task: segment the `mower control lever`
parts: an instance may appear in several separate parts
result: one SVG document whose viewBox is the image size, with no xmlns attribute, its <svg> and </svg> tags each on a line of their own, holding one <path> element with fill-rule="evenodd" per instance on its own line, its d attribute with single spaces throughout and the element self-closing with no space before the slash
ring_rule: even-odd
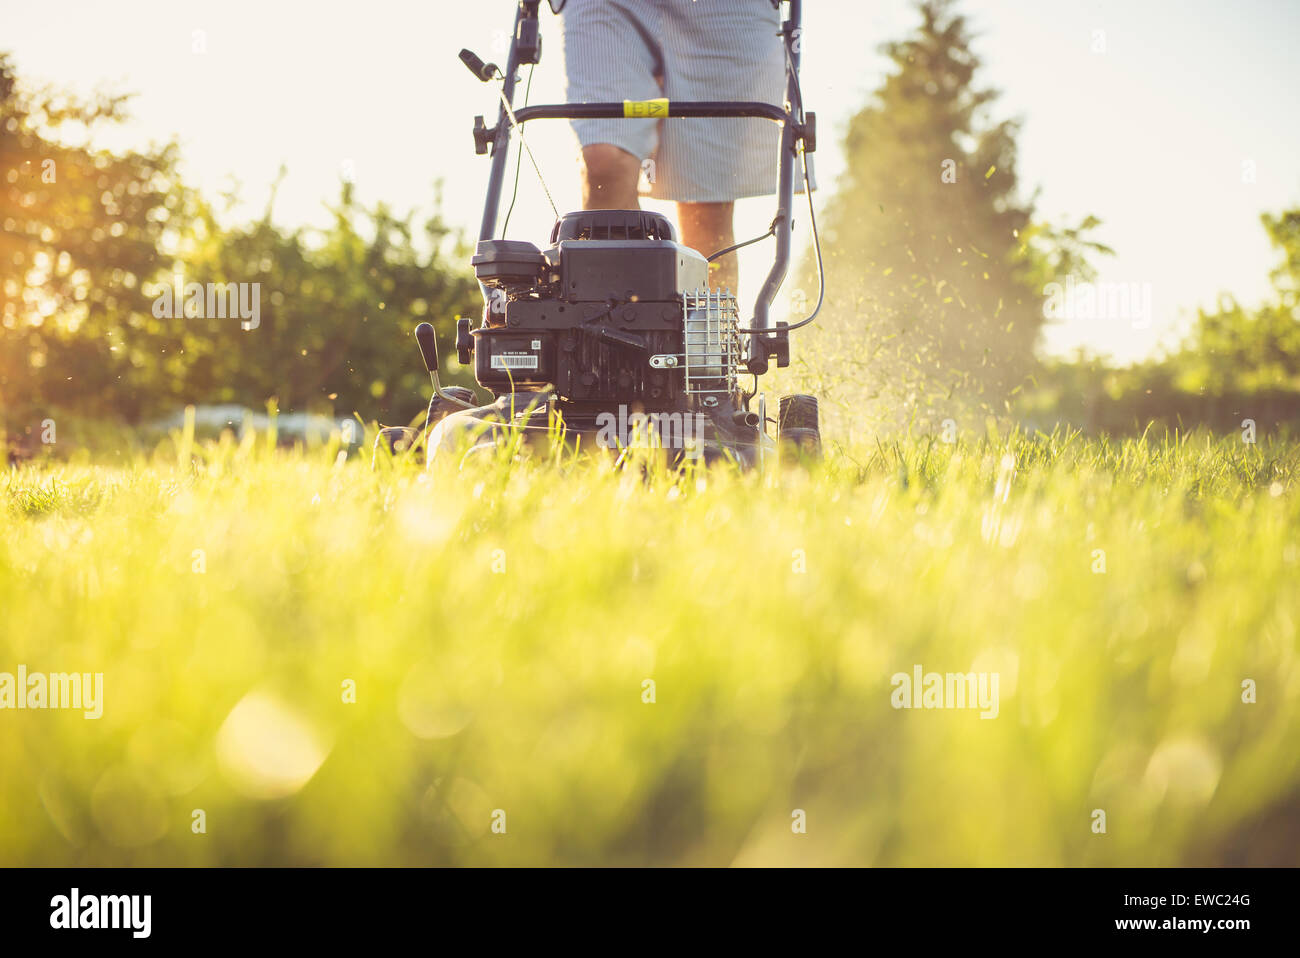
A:
<svg viewBox="0 0 1300 958">
<path fill-rule="evenodd" d="M 438 375 L 439 361 L 434 327 L 429 322 L 422 322 L 415 328 L 415 337 L 425 366 L 430 375 L 433 388 L 435 395 L 447 402 L 463 408 L 475 408 L 474 404 L 466 402 L 444 391 L 440 383 Z"/>
<path fill-rule="evenodd" d="M 437 350 L 436 335 L 433 326 L 427 322 L 422 322 L 415 328 L 415 335 L 426 370 L 432 374 L 436 374 L 439 366 L 439 359 Z"/>
</svg>

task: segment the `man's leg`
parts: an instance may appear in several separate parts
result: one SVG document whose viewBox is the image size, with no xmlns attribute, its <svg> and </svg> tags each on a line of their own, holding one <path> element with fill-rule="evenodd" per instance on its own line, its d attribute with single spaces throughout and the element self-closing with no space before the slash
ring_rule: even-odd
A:
<svg viewBox="0 0 1300 958">
<path fill-rule="evenodd" d="M 612 144 L 598 143 L 583 147 L 582 198 L 584 209 L 639 209 L 637 186 L 642 163 L 636 156 Z"/>
<path fill-rule="evenodd" d="M 734 244 L 733 219 L 734 204 L 730 202 L 696 203 L 678 203 L 678 217 L 681 227 L 681 240 L 683 244 L 696 250 L 706 257 L 719 250 Z M 709 264 L 709 282 L 711 287 L 730 290 L 734 295 L 738 290 L 738 266 L 736 253 L 730 253 Z"/>
</svg>

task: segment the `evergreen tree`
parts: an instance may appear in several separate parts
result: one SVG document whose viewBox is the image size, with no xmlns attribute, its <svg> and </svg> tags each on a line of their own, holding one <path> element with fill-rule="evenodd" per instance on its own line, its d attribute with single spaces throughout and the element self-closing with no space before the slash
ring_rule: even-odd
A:
<svg viewBox="0 0 1300 958">
<path fill-rule="evenodd" d="M 823 380 L 813 384 L 858 410 L 865 396 L 887 395 L 886 407 L 908 419 L 948 416 L 960 397 L 1001 412 L 1005 398 L 1031 370 L 1043 318 L 1040 277 L 1048 270 L 1039 248 L 1052 244 L 1056 263 L 1074 266 L 1088 244 L 1075 230 L 1072 247 L 1061 233 L 1031 228 L 1032 204 L 1019 198 L 1016 168 L 1016 120 L 991 120 L 988 110 L 998 94 L 976 85 L 979 62 L 971 50 L 967 24 L 947 0 L 925 0 L 917 5 L 921 21 L 912 36 L 882 46 L 894 66 L 883 84 L 851 120 L 843 143 L 848 165 L 823 218 L 829 309 L 815 338 L 813 370 L 848 365 L 866 392 Z M 815 278 L 806 267 L 798 285 L 803 291 L 815 288 Z M 1090 217 L 1079 229 L 1097 225 Z"/>
</svg>

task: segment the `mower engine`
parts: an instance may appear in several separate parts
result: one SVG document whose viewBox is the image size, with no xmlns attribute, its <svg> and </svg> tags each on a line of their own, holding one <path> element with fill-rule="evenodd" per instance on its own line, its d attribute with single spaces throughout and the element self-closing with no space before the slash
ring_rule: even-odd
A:
<svg viewBox="0 0 1300 958">
<path fill-rule="evenodd" d="M 477 381 L 499 397 L 532 392 L 548 392 L 570 432 L 597 432 L 612 422 L 626 424 L 630 415 L 695 417 L 685 431 L 700 439 L 706 455 L 715 444 L 756 446 L 760 441 L 760 416 L 746 411 L 738 383 L 742 346 L 734 294 L 708 289 L 708 263 L 701 254 L 677 242 L 671 222 L 660 213 L 638 210 L 596 210 L 567 213 L 555 224 L 547 250 L 519 240 L 482 240 L 471 262 L 480 283 L 487 289 L 483 325 L 472 330 L 468 319 L 458 321 L 457 344 L 461 363 L 473 363 Z"/>
</svg>

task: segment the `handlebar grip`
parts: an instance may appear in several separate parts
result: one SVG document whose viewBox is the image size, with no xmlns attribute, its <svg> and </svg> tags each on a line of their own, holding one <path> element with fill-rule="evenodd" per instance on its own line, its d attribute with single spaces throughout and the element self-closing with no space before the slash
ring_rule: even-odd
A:
<svg viewBox="0 0 1300 958">
<path fill-rule="evenodd" d="M 460 51 L 459 57 L 476 77 L 482 81 L 486 82 L 490 80 L 497 69 L 494 64 L 487 64 L 472 51 L 466 48 Z"/>
</svg>

